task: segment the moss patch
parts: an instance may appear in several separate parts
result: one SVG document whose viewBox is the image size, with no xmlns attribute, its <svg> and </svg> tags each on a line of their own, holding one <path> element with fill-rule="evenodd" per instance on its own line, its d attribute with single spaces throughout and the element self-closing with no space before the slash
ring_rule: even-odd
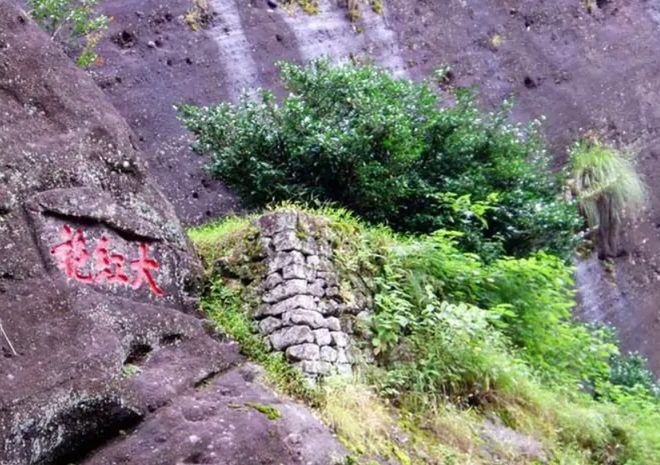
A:
<svg viewBox="0 0 660 465">
<path fill-rule="evenodd" d="M 257 411 L 261 413 L 269 419 L 269 420 L 274 421 L 280 418 L 281 414 L 279 410 L 271 406 L 249 402 L 245 402 L 244 405 Z"/>
</svg>

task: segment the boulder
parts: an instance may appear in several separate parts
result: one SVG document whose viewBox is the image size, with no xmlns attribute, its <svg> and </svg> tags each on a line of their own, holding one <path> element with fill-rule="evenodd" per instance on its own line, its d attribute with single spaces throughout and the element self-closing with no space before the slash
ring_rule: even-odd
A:
<svg viewBox="0 0 660 465">
<path fill-rule="evenodd" d="M 324 329 L 319 329 L 314 331 L 315 338 L 316 342 L 319 346 L 323 346 L 330 345 L 332 341 L 332 339 L 330 333 L 328 329 L 322 328 Z"/>
<path fill-rule="evenodd" d="M 325 428 L 300 406 L 278 400 L 265 388 L 241 375 L 235 367 L 241 363 L 237 345 L 216 335 L 197 315 L 197 293 L 200 282 L 200 265 L 169 202 L 151 181 L 131 130 L 102 93 L 12 1 L 0 0 L 0 267 L 0 464 L 9 465 L 192 463 L 330 463 L 343 452 Z M 277 406 L 283 415 L 274 423 L 244 404 L 251 402 Z"/>
<path fill-rule="evenodd" d="M 312 343 L 314 342 L 314 336 L 310 328 L 306 326 L 291 326 L 276 331 L 270 335 L 269 339 L 272 346 L 275 350 L 281 350 L 293 345 Z"/>
</svg>

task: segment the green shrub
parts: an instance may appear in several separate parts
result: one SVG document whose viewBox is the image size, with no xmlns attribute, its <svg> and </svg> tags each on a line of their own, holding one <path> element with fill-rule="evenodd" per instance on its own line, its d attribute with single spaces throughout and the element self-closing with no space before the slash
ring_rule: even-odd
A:
<svg viewBox="0 0 660 465">
<path fill-rule="evenodd" d="M 633 390 L 640 389 L 646 392 L 650 395 L 660 397 L 660 389 L 653 374 L 647 369 L 647 359 L 638 353 L 632 353 L 625 355 L 616 355 L 612 357 L 609 364 L 610 368 L 609 382 L 615 386 L 621 386 L 628 390 Z"/>
<path fill-rule="evenodd" d="M 620 247 L 618 243 L 622 225 L 625 220 L 634 218 L 645 206 L 647 199 L 646 189 L 631 160 L 619 151 L 595 141 L 582 141 L 574 145 L 570 152 L 571 169 L 575 192 L 579 201 L 580 209 L 584 214 L 591 229 L 596 232 L 596 241 L 602 257 L 618 256 Z"/>
<path fill-rule="evenodd" d="M 585 385 L 607 377 L 609 372 L 608 360 L 612 354 L 618 353 L 616 345 L 610 341 L 609 334 L 600 328 L 594 328 L 572 321 L 572 310 L 575 304 L 574 293 L 573 269 L 551 255 L 540 253 L 528 258 L 515 260 L 508 258 L 498 260 L 486 268 L 483 284 L 479 289 L 477 303 L 485 308 L 502 308 L 501 329 L 515 345 L 522 349 L 524 357 L 545 377 L 564 382 Z"/>
<path fill-rule="evenodd" d="M 506 354 L 506 341 L 499 332 L 493 331 L 490 320 L 495 315 L 468 304 L 453 304 L 441 301 L 430 290 L 425 306 L 407 323 L 405 336 L 399 342 L 406 356 L 398 357 L 396 350 L 387 365 L 387 372 L 381 379 L 381 389 L 390 396 L 417 395 L 431 399 L 434 403 L 446 398 L 461 406 L 485 404 L 492 401 L 494 396 L 509 391 L 519 376 L 528 371 L 525 366 Z M 375 320 L 376 327 L 384 315 L 380 314 Z"/>
<path fill-rule="evenodd" d="M 410 239 L 396 238 L 384 249 L 374 248 L 382 269 L 376 276 L 375 314 L 372 318 L 373 343 L 380 365 L 371 378 L 381 392 L 401 408 L 417 417 L 433 411 L 445 403 L 497 414 L 510 427 L 545 437 L 549 443 L 556 463 L 638 465 L 654 463 L 660 458 L 660 436 L 653 425 L 660 414 L 660 405 L 640 359 L 622 359 L 608 329 L 588 327 L 570 320 L 574 303 L 572 269 L 555 257 L 541 253 L 524 259 L 503 258 L 486 265 L 476 257 L 460 252 L 452 242 L 452 234 L 440 232 L 430 237 Z"/>
<path fill-rule="evenodd" d="M 40 26 L 50 34 L 52 39 L 75 48 L 80 48 L 76 61 L 79 66 L 85 68 L 96 62 L 99 58 L 95 50 L 96 46 L 108 24 L 109 20 L 107 16 L 98 13 L 97 8 L 98 0 L 26 0 L 30 15 Z"/>
<path fill-rule="evenodd" d="M 246 97 L 237 105 L 225 103 L 212 107 L 181 106 L 181 119 L 197 137 L 195 149 L 211 154 L 210 170 L 238 192 L 250 206 L 262 206 L 276 201 L 318 199 L 343 205 L 373 223 L 386 223 L 398 231 L 427 233 L 440 229 L 453 229 L 462 232 L 461 245 L 490 258 L 501 253 L 524 255 L 541 248 L 568 257 L 576 244 L 575 230 L 581 224 L 574 205 L 559 199 L 557 180 L 548 176 L 547 157 L 534 124 L 524 127 L 507 123 L 507 107 L 494 114 L 485 114 L 478 109 L 473 95 L 467 91 L 456 91 L 454 105 L 439 109 L 439 97 L 428 84 L 393 78 L 386 72 L 373 67 L 348 64 L 333 66 L 326 60 L 318 60 L 305 67 L 281 64 L 281 77 L 289 95 L 278 105 L 270 92 L 263 91 L 259 102 Z"/>
</svg>

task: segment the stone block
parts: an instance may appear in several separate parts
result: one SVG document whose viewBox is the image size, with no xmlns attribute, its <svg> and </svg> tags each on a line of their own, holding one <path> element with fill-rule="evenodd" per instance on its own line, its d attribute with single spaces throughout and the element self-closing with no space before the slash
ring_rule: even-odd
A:
<svg viewBox="0 0 660 465">
<path fill-rule="evenodd" d="M 263 315 L 278 315 L 299 308 L 310 310 L 316 309 L 316 304 L 313 297 L 309 295 L 296 295 L 271 306 L 271 307 L 268 313 L 263 313 Z"/>
<path fill-rule="evenodd" d="M 302 361 L 299 366 L 303 372 L 311 374 L 327 374 L 331 372 L 332 368 L 332 364 L 327 362 L 317 361 Z"/>
<path fill-rule="evenodd" d="M 335 345 L 342 348 L 347 347 L 349 343 L 349 339 L 348 335 L 340 331 L 333 331 L 330 333 L 334 344 Z"/>
<path fill-rule="evenodd" d="M 286 355 L 289 360 L 294 361 L 301 361 L 303 360 L 316 361 L 320 359 L 320 351 L 318 346 L 314 344 L 310 343 L 300 344 L 301 345 L 290 346 L 286 351 Z"/>
<path fill-rule="evenodd" d="M 317 271 L 315 267 L 307 265 L 305 265 L 305 280 L 306 278 L 309 284 L 313 283 L 317 278 Z"/>
<path fill-rule="evenodd" d="M 329 297 L 338 297 L 340 293 L 339 288 L 338 286 L 333 286 L 326 289 L 326 295 Z"/>
<path fill-rule="evenodd" d="M 306 264 L 311 267 L 317 268 L 319 267 L 321 262 L 319 256 L 317 255 L 311 255 L 306 257 Z"/>
<path fill-rule="evenodd" d="M 300 249 L 303 254 L 309 256 L 317 254 L 318 249 L 316 243 L 312 237 L 306 237 L 306 239 L 301 241 Z"/>
<path fill-rule="evenodd" d="M 282 320 L 270 316 L 259 322 L 258 326 L 260 331 L 264 334 L 269 334 L 283 326 Z"/>
<path fill-rule="evenodd" d="M 333 300 L 324 300 L 320 306 L 319 305 L 319 310 L 322 314 L 326 316 L 333 315 L 337 315 L 339 312 L 339 304 Z"/>
<path fill-rule="evenodd" d="M 325 346 L 320 348 L 320 357 L 321 361 L 333 363 L 336 362 L 338 355 L 337 351 L 331 347 L 327 346 Z"/>
<path fill-rule="evenodd" d="M 290 297 L 302 294 L 308 294 L 307 282 L 303 279 L 292 279 L 294 280 L 285 281 L 273 289 L 265 293 L 262 297 L 262 301 L 266 303 L 274 303 L 282 301 Z"/>
<path fill-rule="evenodd" d="M 334 331 L 337 332 L 341 331 L 341 324 L 339 319 L 335 317 L 329 317 L 325 319 L 326 326 L 330 331 Z"/>
<path fill-rule="evenodd" d="M 281 350 L 291 346 L 307 343 L 314 343 L 314 336 L 311 329 L 306 326 L 295 326 L 286 328 L 280 329 L 271 334 L 269 338 L 273 348 L 276 350 Z"/>
<path fill-rule="evenodd" d="M 332 338 L 328 329 L 323 328 L 313 331 L 315 337 L 316 343 L 320 346 L 326 346 L 332 344 Z"/>
<path fill-rule="evenodd" d="M 262 235 L 268 236 L 272 236 L 282 231 L 295 229 L 297 224 L 297 213 L 292 211 L 282 211 L 262 216 L 258 222 Z"/>
<path fill-rule="evenodd" d="M 331 271 L 320 271 L 317 273 L 317 277 L 325 280 L 328 286 L 332 287 L 333 286 L 338 286 L 338 281 L 336 273 L 335 273 Z"/>
<path fill-rule="evenodd" d="M 283 282 L 283 278 L 281 274 L 278 272 L 273 273 L 269 274 L 265 281 L 264 285 L 266 290 L 271 290 Z"/>
<path fill-rule="evenodd" d="M 307 275 L 306 270 L 304 265 L 295 263 L 291 263 L 283 268 L 283 272 L 282 272 L 284 280 L 299 279 L 307 279 Z"/>
<path fill-rule="evenodd" d="M 325 281 L 321 279 L 316 279 L 313 284 L 309 286 L 309 293 L 317 297 L 323 297 L 325 294 L 325 285 L 326 287 Z"/>
<path fill-rule="evenodd" d="M 298 309 L 294 309 L 284 313 L 282 318 L 285 325 L 291 326 L 298 325 L 305 325 L 315 329 L 318 328 L 325 328 L 326 324 L 326 321 L 320 313 L 312 310 Z"/>
<path fill-rule="evenodd" d="M 270 259 L 268 263 L 268 273 L 276 272 L 281 270 L 285 267 L 292 264 L 304 264 L 305 260 L 304 256 L 298 251 L 292 251 L 288 252 L 278 252 L 273 255 Z"/>
<path fill-rule="evenodd" d="M 273 243 L 274 249 L 278 252 L 285 252 L 295 250 L 299 250 L 302 248 L 302 244 L 300 240 L 297 236 L 296 231 L 287 230 L 276 234 L 273 238 Z"/>
<path fill-rule="evenodd" d="M 348 352 L 344 349 L 340 348 L 337 351 L 337 360 L 336 360 L 338 364 L 349 364 L 352 362 L 352 358 Z"/>
</svg>

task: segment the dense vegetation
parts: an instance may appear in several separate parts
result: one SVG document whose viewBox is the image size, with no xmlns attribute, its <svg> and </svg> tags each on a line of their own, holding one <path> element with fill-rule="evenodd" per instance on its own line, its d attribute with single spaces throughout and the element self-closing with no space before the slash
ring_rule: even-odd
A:
<svg viewBox="0 0 660 465">
<path fill-rule="evenodd" d="M 238 191 L 250 206 L 261 207 L 276 201 L 329 201 L 361 216 L 330 208 L 315 212 L 330 219 L 336 261 L 343 276 L 364 278 L 375 296 L 372 317 L 360 330 L 365 337 L 363 349 L 376 357 L 352 383 L 330 381 L 315 391 L 293 387 L 299 384 L 279 355 L 267 354 L 246 314 L 262 272 L 254 266 L 257 231 L 245 216 L 190 232 L 207 264 L 222 262 L 231 268 L 232 279 L 211 273 L 204 305 L 221 328 L 244 343 L 246 354 L 264 364 L 274 384 L 315 405 L 360 462 L 380 457 L 406 464 L 523 463 L 637 465 L 660 463 L 660 403 L 658 389 L 641 356 L 620 354 L 612 329 L 576 323 L 570 318 L 575 304 L 573 270 L 567 263 L 580 239 L 583 213 L 590 228 L 608 234 L 622 224 L 622 219 L 643 206 L 643 186 L 631 163 L 616 151 L 594 142 L 577 143 L 571 150 L 569 186 L 577 200 L 562 194 L 561 180 L 548 174 L 547 155 L 534 123 L 524 127 L 507 122 L 507 107 L 488 115 L 478 110 L 473 93 L 456 89 L 444 108 L 431 84 L 398 80 L 371 66 L 339 65 L 321 59 L 303 68 L 282 63 L 282 80 L 289 93 L 279 105 L 271 93 L 263 91 L 258 101 L 246 97 L 236 105 L 226 103 L 209 108 L 180 107 L 184 123 L 197 135 L 196 149 L 211 155 L 210 170 Z M 537 441 L 540 450 L 528 455 L 485 433 L 489 424 L 501 424 Z"/>
<path fill-rule="evenodd" d="M 660 464 L 660 403 L 657 389 L 639 356 L 622 357 L 608 328 L 593 329 L 570 320 L 573 298 L 571 268 L 557 258 L 541 252 L 521 259 L 505 258 L 486 263 L 458 248 L 453 233 L 442 231 L 421 238 L 396 234 L 387 228 L 367 226 L 344 211 L 328 209 L 316 213 L 329 217 L 336 262 L 345 276 L 358 274 L 369 281 L 375 296 L 375 310 L 367 328 L 364 348 L 376 356 L 376 364 L 365 366 L 361 377 L 348 384 L 332 380 L 313 393 L 297 388 L 292 393 L 314 404 L 362 464 L 375 457 L 389 457 L 403 464 L 449 464 L 534 463 L 534 459 L 509 448 L 505 443 L 483 438 L 484 425 L 495 420 L 538 441 L 549 464 Z M 232 336 L 256 339 L 247 345 L 247 355 L 260 357 L 273 381 L 280 386 L 296 386 L 295 377 L 281 367 L 281 355 L 267 355 L 242 307 L 251 305 L 249 287 L 258 284 L 260 273 L 255 264 L 257 230 L 246 216 L 191 231 L 191 237 L 209 266 L 210 286 L 204 302 L 214 320 Z M 220 258 L 234 279 L 223 279 L 211 271 Z"/>
<path fill-rule="evenodd" d="M 525 127 L 508 123 L 506 107 L 497 113 L 485 114 L 478 109 L 470 92 L 457 90 L 453 96 L 454 104 L 440 108 L 438 95 L 429 84 L 397 79 L 374 67 L 349 64 L 333 66 L 326 60 L 318 60 L 305 67 L 282 64 L 282 82 L 290 93 L 279 105 L 270 92 L 263 91 L 258 102 L 246 96 L 237 106 L 227 103 L 205 108 L 185 106 L 180 109 L 185 124 L 197 136 L 196 149 L 211 155 L 210 170 L 238 192 L 250 206 L 264 206 L 274 201 L 315 199 L 335 202 L 350 209 L 372 223 L 385 223 L 398 231 L 428 233 L 444 228 L 461 232 L 460 245 L 486 258 L 507 255 L 524 256 L 538 249 L 568 257 L 577 242 L 575 234 L 581 223 L 574 205 L 560 198 L 560 184 L 548 174 L 546 153 L 533 123 Z"/>
</svg>

